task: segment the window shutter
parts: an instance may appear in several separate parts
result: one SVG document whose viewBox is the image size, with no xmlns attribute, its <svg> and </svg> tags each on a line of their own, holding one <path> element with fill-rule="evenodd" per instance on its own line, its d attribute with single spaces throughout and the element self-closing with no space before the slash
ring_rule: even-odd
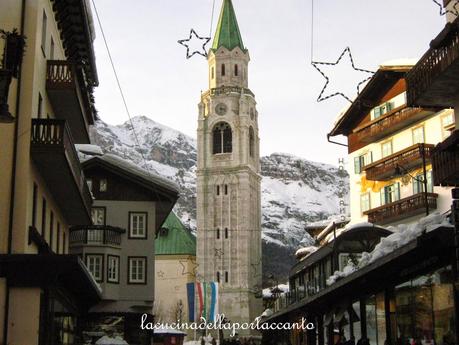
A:
<svg viewBox="0 0 459 345">
<path fill-rule="evenodd" d="M 386 188 L 385 186 L 382 190 L 381 188 L 380 194 L 381 206 L 385 205 L 386 203 Z"/>
<path fill-rule="evenodd" d="M 393 108 L 393 103 L 391 102 L 387 102 L 386 105 L 387 113 L 391 111 Z"/>
<path fill-rule="evenodd" d="M 377 108 L 374 108 L 373 114 L 375 119 L 380 117 L 381 113 L 381 108 L 379 107 L 375 107 Z"/>
<path fill-rule="evenodd" d="M 394 185 L 395 189 L 395 194 L 396 200 L 400 200 L 400 183 L 398 182 Z"/>
<path fill-rule="evenodd" d="M 369 152 L 370 162 L 368 163 L 373 163 L 373 156 L 372 151 Z"/>
<path fill-rule="evenodd" d="M 417 177 L 415 177 L 412 179 L 413 187 L 413 194 L 418 194 L 419 192 L 419 180 L 418 182 Z"/>
<path fill-rule="evenodd" d="M 354 164 L 355 174 L 359 174 L 361 173 L 360 158 L 361 157 L 355 157 L 354 160 Z"/>
</svg>

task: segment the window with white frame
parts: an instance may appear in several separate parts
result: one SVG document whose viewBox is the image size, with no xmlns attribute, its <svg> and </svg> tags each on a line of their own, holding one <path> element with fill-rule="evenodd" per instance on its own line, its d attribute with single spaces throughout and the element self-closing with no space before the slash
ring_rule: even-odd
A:
<svg viewBox="0 0 459 345">
<path fill-rule="evenodd" d="M 424 174 L 420 173 L 413 177 L 413 194 L 423 193 L 425 190 L 424 178 Z M 432 172 L 433 171 L 428 171 L 426 172 L 427 180 L 427 192 L 429 193 L 433 193 Z"/>
<path fill-rule="evenodd" d="M 392 142 L 393 141 L 389 141 L 381 144 L 381 149 L 382 157 L 386 157 L 391 155 L 393 153 Z"/>
<path fill-rule="evenodd" d="M 445 139 L 450 135 L 451 131 L 451 130 L 454 126 L 454 122 L 455 124 L 453 113 L 450 113 L 446 115 L 442 117 L 441 116 L 442 134 L 442 138 Z"/>
<path fill-rule="evenodd" d="M 377 107 L 374 108 L 371 113 L 372 117 L 372 119 L 376 119 L 385 114 L 388 113 L 394 109 L 394 104 L 391 102 L 386 102 Z"/>
<path fill-rule="evenodd" d="M 384 187 L 381 191 L 381 205 L 383 205 L 391 203 L 400 200 L 400 185 L 398 182 Z"/>
<path fill-rule="evenodd" d="M 129 215 L 129 238 L 147 239 L 147 213 L 143 212 L 130 212 Z"/>
<path fill-rule="evenodd" d="M 362 213 L 369 210 L 371 207 L 370 197 L 370 193 L 363 193 L 365 194 L 361 194 L 360 198 L 360 202 L 361 212 Z"/>
<path fill-rule="evenodd" d="M 130 257 L 128 260 L 128 283 L 135 284 L 145 284 L 146 282 L 146 258 L 144 257 Z"/>
<path fill-rule="evenodd" d="M 87 254 L 86 257 L 86 265 L 88 269 L 91 273 L 94 278 L 97 282 L 102 282 L 103 278 L 103 255 L 97 254 Z"/>
<path fill-rule="evenodd" d="M 424 126 L 419 126 L 421 127 L 414 128 L 412 131 L 412 138 L 413 144 L 424 143 L 425 141 Z"/>
<path fill-rule="evenodd" d="M 113 283 L 119 283 L 119 268 L 120 268 L 119 264 L 120 258 L 117 256 L 108 255 L 107 276 L 107 281 Z"/>
<path fill-rule="evenodd" d="M 355 174 L 360 174 L 363 170 L 364 166 L 372 163 L 372 152 L 367 152 L 367 153 L 354 157 L 354 166 Z"/>
</svg>

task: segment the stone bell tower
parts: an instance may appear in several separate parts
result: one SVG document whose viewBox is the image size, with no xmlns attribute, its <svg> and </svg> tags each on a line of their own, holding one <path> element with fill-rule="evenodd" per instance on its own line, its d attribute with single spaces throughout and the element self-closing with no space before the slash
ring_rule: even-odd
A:
<svg viewBox="0 0 459 345">
<path fill-rule="evenodd" d="M 223 0 L 223 5 L 213 43 L 208 59 L 209 69 L 209 90 L 201 95 L 197 135 L 198 141 L 197 198 L 197 236 L 198 280 L 206 282 L 219 281 L 219 313 L 224 314 L 230 322 L 251 322 L 262 313 L 262 299 L 256 298 L 261 289 L 262 279 L 260 178 L 258 119 L 255 96 L 248 87 L 248 64 L 250 59 L 248 51 L 244 46 L 231 0 Z M 239 331 L 240 336 L 249 335 L 251 331 Z"/>
</svg>

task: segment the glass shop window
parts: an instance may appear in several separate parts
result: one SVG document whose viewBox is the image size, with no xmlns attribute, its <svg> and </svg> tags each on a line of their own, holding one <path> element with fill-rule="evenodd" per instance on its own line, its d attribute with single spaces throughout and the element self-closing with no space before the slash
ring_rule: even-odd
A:
<svg viewBox="0 0 459 345">
<path fill-rule="evenodd" d="M 367 332 L 367 336 L 371 344 L 380 345 L 384 345 L 386 340 L 385 306 L 384 301 L 384 292 L 370 297 L 366 300 L 366 310 Z"/>
<path fill-rule="evenodd" d="M 457 343 L 454 328 L 454 309 L 451 267 L 446 267 L 427 275 L 421 276 L 413 280 L 397 286 L 395 290 L 397 342 L 403 343 L 436 344 L 453 344 Z"/>
</svg>

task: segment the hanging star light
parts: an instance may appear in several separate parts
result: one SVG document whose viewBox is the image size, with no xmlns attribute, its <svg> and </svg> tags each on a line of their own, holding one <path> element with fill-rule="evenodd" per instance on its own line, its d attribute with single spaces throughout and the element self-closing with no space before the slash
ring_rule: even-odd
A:
<svg viewBox="0 0 459 345">
<path fill-rule="evenodd" d="M 182 267 L 182 275 L 190 275 L 194 277 L 196 277 L 199 264 L 197 263 L 195 259 L 191 259 L 193 260 L 190 260 L 190 266 L 192 267 L 188 267 L 188 260 L 180 260 L 179 262 Z"/>
<path fill-rule="evenodd" d="M 224 254 L 222 250 L 223 249 L 220 249 L 214 248 L 215 254 L 215 256 L 219 258 L 220 259 L 222 258 Z"/>
<path fill-rule="evenodd" d="M 446 9 L 440 2 L 436 0 L 432 0 L 433 2 L 439 6 L 439 10 L 440 16 L 443 16 L 449 13 L 450 14 L 452 14 L 456 16 L 459 16 L 459 6 L 458 8 L 459 2 L 456 0 L 452 0 L 454 1 L 454 5 L 451 8 L 453 9 Z"/>
<path fill-rule="evenodd" d="M 186 56 L 188 60 L 196 54 L 200 55 L 206 58 L 207 58 L 207 53 L 206 46 L 212 38 L 208 37 L 202 37 L 197 34 L 194 29 L 190 29 L 190 34 L 188 39 L 179 40 L 178 43 L 186 47 L 187 51 Z M 191 49 L 190 48 L 190 42 L 195 39 L 203 41 L 202 48 L 202 50 L 194 50 L 190 53 Z"/>
<path fill-rule="evenodd" d="M 317 66 L 335 66 L 339 64 L 345 55 L 349 56 L 349 60 L 353 69 L 359 72 L 371 74 L 372 75 L 365 78 L 365 79 L 358 83 L 357 88 L 357 94 L 361 93 L 360 92 L 360 86 L 366 82 L 371 78 L 374 73 L 375 72 L 355 67 L 353 57 L 351 51 L 348 46 L 340 55 L 336 62 L 332 63 L 328 62 L 322 62 L 312 61 L 311 63 L 314 68 L 327 80 L 319 95 L 317 102 L 320 102 L 336 96 L 341 96 L 347 100 L 352 103 L 351 98 L 342 92 L 335 92 L 331 94 L 324 96 L 324 94 L 329 84 L 330 78 Z"/>
</svg>

